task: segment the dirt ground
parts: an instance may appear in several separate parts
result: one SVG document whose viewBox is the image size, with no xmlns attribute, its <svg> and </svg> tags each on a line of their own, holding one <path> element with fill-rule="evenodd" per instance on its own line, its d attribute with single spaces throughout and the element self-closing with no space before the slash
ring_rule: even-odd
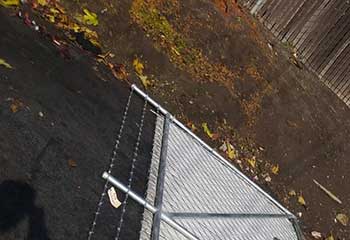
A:
<svg viewBox="0 0 350 240">
<path fill-rule="evenodd" d="M 142 86 L 165 107 L 215 148 L 219 148 L 224 143 L 231 143 L 234 150 L 234 156 L 229 156 L 234 163 L 299 217 L 305 236 L 310 237 L 310 231 L 319 231 L 326 237 L 333 235 L 335 239 L 350 239 L 350 227 L 335 221 L 336 214 L 341 213 L 350 216 L 350 192 L 348 188 L 350 181 L 350 133 L 350 111 L 337 97 L 292 57 L 292 50 L 288 44 L 280 44 L 254 19 L 233 1 L 207 0 L 170 1 L 158 0 L 89 1 L 85 0 L 69 1 L 61 0 L 61 4 L 65 7 L 67 14 L 73 18 L 87 8 L 98 15 L 98 26 L 88 26 L 96 32 L 103 53 L 110 53 L 107 61 L 124 66 L 127 76 L 120 82 L 134 82 Z M 320 190 L 313 181 L 315 179 L 342 200 L 342 204 L 337 203 Z M 133 61 L 138 58 L 144 67 L 142 74 L 136 70 Z M 202 123 L 206 123 L 212 133 L 205 133 Z M 303 207 L 298 200 L 301 195 L 307 204 Z M 147 80 L 143 85 L 139 79 Z M 40 9 L 36 14 L 40 16 Z"/>
</svg>

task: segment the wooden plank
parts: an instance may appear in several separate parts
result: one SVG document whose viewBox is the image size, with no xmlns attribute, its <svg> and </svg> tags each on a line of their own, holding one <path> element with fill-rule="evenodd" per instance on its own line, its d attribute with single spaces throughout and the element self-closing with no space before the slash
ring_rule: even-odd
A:
<svg viewBox="0 0 350 240">
<path fill-rule="evenodd" d="M 271 17 L 275 12 L 275 10 L 283 0 L 272 0 L 272 1 L 269 8 L 268 8 L 266 12 L 262 17 L 263 22 L 266 27 L 268 27 L 269 20 Z"/>
<path fill-rule="evenodd" d="M 250 5 L 249 3 L 249 8 L 250 10 L 256 5 L 259 0 L 254 0 L 252 1 L 251 1 Z"/>
<path fill-rule="evenodd" d="M 321 42 L 319 46 L 315 52 L 311 54 L 308 60 L 312 63 L 312 67 L 315 71 L 319 71 L 319 69 L 323 69 L 326 65 L 328 60 L 330 60 L 350 37 L 350 8 L 349 8 L 345 15 L 343 15 L 339 21 L 331 31 L 326 36 Z"/>
<path fill-rule="evenodd" d="M 301 20 L 305 14 L 307 7 L 310 3 L 311 2 L 307 0 L 303 0 L 303 1 L 296 14 L 290 24 L 291 25 L 290 29 L 283 34 L 282 42 L 283 41 L 287 41 L 292 34 L 297 30 L 295 29 L 299 29 L 301 24 L 302 24 Z"/>
<path fill-rule="evenodd" d="M 317 11 L 321 6 L 322 2 L 316 2 L 312 7 L 309 12 L 310 17 L 309 18 L 301 31 L 301 32 L 294 41 L 294 42 L 296 49 L 299 49 L 301 45 L 309 35 L 314 29 L 315 27 L 315 23 L 319 17 L 320 16 L 314 13 L 319 11 Z"/>
<path fill-rule="evenodd" d="M 329 9 L 336 6 L 332 6 L 332 3 L 339 3 L 339 1 L 329 1 L 329 0 L 324 2 L 323 6 L 321 6 L 319 10 L 320 10 L 318 20 L 315 24 L 316 24 L 314 30 L 304 42 L 301 46 L 299 50 L 300 54 L 305 58 L 307 59 L 309 57 L 310 53 L 310 48 L 315 49 L 315 43 L 313 42 L 318 42 L 322 39 L 326 32 L 330 30 L 332 26 L 337 20 L 337 12 L 334 11 Z M 340 0 L 341 2 L 344 0 Z"/>
<path fill-rule="evenodd" d="M 343 84 L 344 83 L 338 91 L 341 98 L 345 98 L 349 95 L 350 83 L 350 77 L 348 76 L 347 75 L 346 79 L 343 80 Z"/>
<path fill-rule="evenodd" d="M 293 10 L 295 9 L 295 5 L 297 5 L 298 1 L 286 1 L 282 6 L 282 8 L 279 13 L 273 20 L 272 28 L 271 29 L 272 33 L 276 36 L 278 36 L 279 31 L 276 30 L 279 29 L 283 26 L 290 16 L 291 15 L 293 14 Z"/>
<path fill-rule="evenodd" d="M 343 101 L 348 105 L 350 105 L 350 86 L 348 86 L 348 88 L 347 88 L 345 93 L 344 91 L 344 96 Z M 348 81 L 350 81 L 349 79 Z"/>
<path fill-rule="evenodd" d="M 347 60 L 348 55 L 350 52 L 350 45 L 348 44 L 343 51 L 342 50 L 336 58 L 335 58 L 333 63 L 330 62 L 328 66 L 320 73 L 321 77 L 326 79 L 326 83 L 327 82 L 331 81 L 334 77 L 335 75 L 348 59 Z"/>
<path fill-rule="evenodd" d="M 292 33 L 288 36 L 287 41 L 295 45 L 296 45 L 301 37 L 306 33 L 309 26 L 307 24 L 309 20 L 312 16 L 312 12 L 317 6 L 315 1 L 306 1 L 306 3 L 303 8 L 303 11 L 301 17 L 297 26 Z"/>
<path fill-rule="evenodd" d="M 341 75 L 340 76 L 334 84 L 332 85 L 331 86 L 332 91 L 338 95 L 340 97 L 339 93 L 340 95 L 339 87 L 344 85 L 346 82 L 347 77 L 349 68 L 347 67 L 345 72 Z"/>
<path fill-rule="evenodd" d="M 340 82 L 343 76 L 347 73 L 349 69 L 348 70 L 348 66 L 347 62 L 348 63 L 350 59 L 349 55 L 350 56 L 349 52 L 348 52 L 343 60 L 342 64 L 338 65 L 340 66 L 336 66 L 337 68 L 337 70 L 333 76 L 331 80 L 328 84 L 329 85 L 331 89 L 335 89 L 335 85 L 336 87 Z"/>
<path fill-rule="evenodd" d="M 275 26 L 273 30 L 276 36 L 279 40 L 282 40 L 281 33 L 283 31 L 284 31 L 291 21 L 295 16 L 297 14 L 300 7 L 304 1 L 305 0 L 294 0 L 296 1 L 291 1 L 292 4 L 289 9 L 287 7 L 283 19 L 279 25 L 280 26 Z"/>
<path fill-rule="evenodd" d="M 278 0 L 277 4 L 271 9 L 270 14 L 266 19 L 265 17 L 265 24 L 269 30 L 270 29 L 271 29 L 275 20 L 278 16 L 279 14 L 282 10 L 285 4 L 284 0 Z"/>
<path fill-rule="evenodd" d="M 338 37 L 342 37 L 343 36 L 342 32 L 344 29 L 348 20 L 346 16 L 350 14 L 346 11 L 350 8 L 348 7 L 350 6 L 346 5 L 338 8 L 339 12 L 334 10 L 335 13 L 334 18 L 329 20 L 329 21 L 333 23 L 329 31 L 323 32 L 323 36 L 319 43 L 311 54 L 309 54 L 308 61 L 313 62 L 314 56 L 318 56 L 324 52 L 328 49 L 334 47 L 335 43 L 336 45 L 339 40 Z M 328 19 L 322 19 L 319 24 L 326 24 L 326 23 Z M 316 29 L 320 28 L 319 27 L 318 25 Z M 319 30 L 322 31 L 322 29 Z"/>
<path fill-rule="evenodd" d="M 254 6 L 252 6 L 250 13 L 254 15 L 256 15 L 261 8 L 266 4 L 267 0 L 257 0 L 257 1 Z"/>
<path fill-rule="evenodd" d="M 349 56 L 350 50 L 348 46 L 342 55 L 343 55 L 340 62 L 336 64 L 334 64 L 332 68 L 334 68 L 330 72 L 327 77 L 328 79 L 327 81 L 329 86 L 331 86 L 335 85 L 340 76 L 344 74 L 345 71 L 345 74 L 347 70 L 347 66 L 346 62 L 350 60 Z"/>
<path fill-rule="evenodd" d="M 321 70 L 320 68 L 320 76 L 323 77 L 329 69 L 330 68 L 333 66 L 340 56 L 344 55 L 343 52 L 349 47 L 350 43 L 350 39 L 349 38 L 337 52 L 328 62 L 327 65 Z"/>
<path fill-rule="evenodd" d="M 337 83 L 332 86 L 335 92 L 341 92 L 344 87 L 347 87 L 343 85 L 346 85 L 346 79 L 350 78 L 349 77 L 349 72 L 350 68 L 349 66 L 349 62 L 346 62 L 345 66 L 346 71 L 342 74 Z"/>
<path fill-rule="evenodd" d="M 267 0 L 265 4 L 260 9 L 260 10 L 255 14 L 259 16 L 262 21 L 263 21 L 263 17 L 269 10 L 271 8 L 274 1 L 275 0 Z"/>
<path fill-rule="evenodd" d="M 278 36 L 279 39 L 283 42 L 285 41 L 285 37 L 287 34 L 287 33 L 291 31 L 296 24 L 300 16 L 302 8 L 307 0 L 299 0 L 297 6 L 296 4 L 297 8 L 294 10 L 293 14 L 288 20 L 281 30 Z"/>
</svg>

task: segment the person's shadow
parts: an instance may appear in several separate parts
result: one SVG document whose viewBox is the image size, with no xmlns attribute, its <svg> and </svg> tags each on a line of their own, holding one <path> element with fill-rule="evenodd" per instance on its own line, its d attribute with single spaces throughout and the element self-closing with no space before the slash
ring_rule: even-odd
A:
<svg viewBox="0 0 350 240">
<path fill-rule="evenodd" d="M 35 205 L 36 192 L 29 184 L 22 182 L 10 180 L 4 180 L 0 185 L 0 234 L 5 232 L 12 231 L 16 231 L 15 229 L 19 222 L 27 217 L 28 221 L 28 229 L 27 240 L 49 240 L 46 227 L 44 213 L 43 209 Z"/>
</svg>

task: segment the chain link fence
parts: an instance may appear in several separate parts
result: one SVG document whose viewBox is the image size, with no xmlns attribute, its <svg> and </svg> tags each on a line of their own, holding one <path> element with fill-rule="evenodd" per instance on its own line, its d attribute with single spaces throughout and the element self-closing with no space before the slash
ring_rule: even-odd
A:
<svg viewBox="0 0 350 240">
<path fill-rule="evenodd" d="M 158 109 L 154 138 L 153 156 L 149 171 L 149 179 L 147 187 L 146 201 L 158 209 L 154 215 L 146 209 L 143 216 L 142 227 L 139 240 L 162 239 L 187 239 L 183 234 L 156 216 L 164 214 L 169 217 L 185 230 L 189 232 L 198 239 L 204 239 L 285 240 L 302 239 L 295 217 L 275 200 L 207 145 L 140 90 L 134 87 L 137 92 Z"/>
<path fill-rule="evenodd" d="M 286 209 L 205 143 L 137 87 L 133 85 L 122 119 L 122 123 L 116 141 L 109 168 L 103 175 L 106 180 L 88 235 L 88 239 L 99 239 L 95 233 L 98 226 L 105 224 L 102 217 L 108 213 L 102 209 L 106 204 L 107 190 L 113 185 L 124 193 L 120 207 L 116 209 L 118 218 L 112 223 L 114 230 L 114 240 L 130 239 L 130 231 L 139 231 L 139 240 L 206 240 L 210 239 L 231 240 L 303 240 L 295 216 Z M 143 101 L 140 120 L 136 130 L 137 136 L 134 147 L 130 146 L 130 172 L 122 172 L 113 171 L 119 146 L 123 141 L 123 134 L 124 124 L 128 123 L 127 116 L 131 104 L 130 100 L 133 93 L 141 96 Z M 142 137 L 147 109 L 156 115 L 155 122 L 151 159 L 148 165 L 140 165 L 139 147 L 143 145 Z M 140 180 L 139 175 L 141 171 L 148 172 L 146 191 L 142 193 L 134 187 Z M 137 204 L 143 206 L 143 215 L 131 211 L 130 204 Z M 136 225 L 141 225 L 140 229 L 132 229 Z M 145 108 L 152 105 L 151 109 Z"/>
</svg>

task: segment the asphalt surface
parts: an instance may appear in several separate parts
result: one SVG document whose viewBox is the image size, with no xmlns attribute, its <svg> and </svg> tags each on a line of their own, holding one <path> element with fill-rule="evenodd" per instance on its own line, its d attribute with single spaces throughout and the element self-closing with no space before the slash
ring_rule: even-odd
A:
<svg viewBox="0 0 350 240">
<path fill-rule="evenodd" d="M 93 67 L 97 64 L 92 58 L 77 49 L 72 49 L 73 54 L 69 60 L 64 58 L 49 39 L 25 25 L 22 20 L 14 16 L 9 16 L 8 11 L 0 8 L 0 56 L 13 66 L 13 70 L 0 66 L 0 240 L 29 239 L 33 240 L 56 239 L 86 239 L 104 184 L 101 175 L 108 167 L 116 136 L 120 126 L 122 114 L 129 94 L 129 87 L 124 83 L 113 78 L 112 74 L 103 66 Z M 143 105 L 143 100 L 134 94 L 113 174 L 126 184 L 130 172 L 131 161 Z M 132 189 L 141 195 L 145 194 L 149 164 L 151 157 L 152 145 L 155 117 L 147 108 L 144 129 L 141 140 Z M 111 239 L 115 236 L 121 208 L 114 209 L 106 198 L 97 225 L 94 239 Z M 143 208 L 129 199 L 120 239 L 138 239 Z M 125 197 L 118 192 L 121 201 Z"/>
</svg>

